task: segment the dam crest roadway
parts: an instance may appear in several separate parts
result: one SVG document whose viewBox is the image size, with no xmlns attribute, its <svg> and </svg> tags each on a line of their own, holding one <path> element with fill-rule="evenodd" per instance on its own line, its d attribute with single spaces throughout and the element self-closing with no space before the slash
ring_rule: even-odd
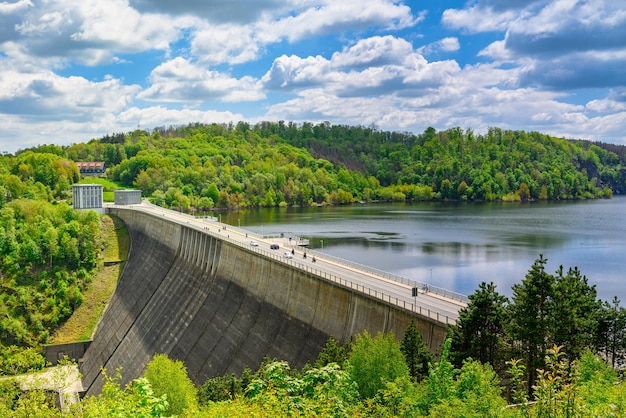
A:
<svg viewBox="0 0 626 418">
<path fill-rule="evenodd" d="M 232 373 L 239 374 L 247 367 L 255 371 L 266 356 L 288 361 L 293 368 L 314 362 L 330 335 L 343 345 L 365 330 L 371 334 L 392 332 L 400 339 L 412 319 L 431 351 L 437 351 L 445 339 L 447 324 L 455 324 L 460 309 L 468 303 L 465 296 L 333 257 L 328 254 L 297 246 L 297 240 L 286 237 L 269 238 L 211 219 L 194 217 L 144 202 L 138 205 L 105 205 L 106 212 L 125 220 L 131 239 L 130 252 L 116 289 L 97 328 L 92 342 L 79 363 L 83 386 L 87 394 L 100 394 L 103 384 L 102 368 L 111 371 L 121 368 L 124 383 L 139 377 L 154 354 L 161 353 L 184 362 L 190 378 L 199 385 L 211 377 Z M 270 249 L 271 244 L 279 244 L 280 250 Z"/>
</svg>

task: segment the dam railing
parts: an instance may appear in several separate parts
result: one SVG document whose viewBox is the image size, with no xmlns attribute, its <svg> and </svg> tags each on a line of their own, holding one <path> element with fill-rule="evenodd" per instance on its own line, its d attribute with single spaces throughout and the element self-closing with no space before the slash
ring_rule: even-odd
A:
<svg viewBox="0 0 626 418">
<path fill-rule="evenodd" d="M 422 290 L 426 290 L 430 293 L 436 294 L 449 299 L 459 301 L 467 304 L 469 300 L 466 295 L 462 294 L 438 287 L 428 283 L 410 279 L 405 277 L 388 272 L 365 265 L 314 250 L 307 250 L 307 252 L 320 258 L 322 257 L 361 271 L 401 283 L 416 287 Z M 292 245 L 293 248 L 298 246 Z"/>
<path fill-rule="evenodd" d="M 467 295 L 456 292 L 433 285 L 429 283 L 411 279 L 369 266 L 358 263 L 315 250 L 307 249 L 306 251 L 312 255 L 316 255 L 317 258 L 322 258 L 333 261 L 360 271 L 378 276 L 383 278 L 412 286 L 424 291 L 441 296 L 445 298 L 465 303 L 469 302 Z M 239 233 L 246 234 L 251 238 L 261 239 L 272 238 L 284 238 L 280 234 L 268 235 L 264 235 L 242 229 L 236 226 L 229 225 L 230 230 L 237 230 Z M 288 245 L 290 249 L 303 246 L 300 241 L 295 241 Z M 210 220 L 216 221 L 217 217 Z M 305 243 L 308 244 L 308 239 Z"/>
<path fill-rule="evenodd" d="M 425 308 L 415 303 L 409 302 L 398 297 L 387 294 L 383 292 L 337 276 L 318 269 L 306 264 L 301 263 L 293 259 L 286 258 L 282 254 L 251 246 L 247 244 L 229 237 L 226 231 L 217 233 L 212 229 L 205 229 L 188 223 L 188 226 L 200 231 L 210 234 L 223 240 L 261 255 L 281 262 L 290 265 L 314 275 L 319 278 L 335 283 L 341 286 L 381 300 L 394 306 L 417 314 L 446 325 L 452 325 L 456 323 L 456 319 L 430 308 Z M 422 283 L 423 287 L 419 287 L 420 282 L 411 281 L 405 279 L 399 281 L 405 284 L 414 285 L 425 293 L 427 289 L 431 291 L 427 284 Z M 357 263 L 350 263 L 335 257 L 340 264 L 350 264 L 357 265 Z M 328 261 L 332 258 L 323 252 L 322 256 L 316 258 L 322 258 Z M 371 273 L 377 273 L 377 269 L 371 269 Z M 228 226 L 232 230 L 237 227 Z M 307 249 L 307 254 L 311 252 Z M 250 234 L 251 237 L 256 234 Z"/>
</svg>

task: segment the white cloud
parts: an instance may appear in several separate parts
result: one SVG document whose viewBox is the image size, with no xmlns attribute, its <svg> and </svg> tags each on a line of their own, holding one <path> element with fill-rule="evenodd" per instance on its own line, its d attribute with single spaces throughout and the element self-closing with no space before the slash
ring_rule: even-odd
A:
<svg viewBox="0 0 626 418">
<path fill-rule="evenodd" d="M 448 9 L 443 12 L 442 21 L 445 25 L 451 28 L 463 30 L 469 33 L 474 33 L 494 31 L 503 31 L 507 29 L 509 25 L 519 14 L 515 10 L 501 11 L 495 11 L 489 7 L 474 6 L 467 9 Z"/>
<path fill-rule="evenodd" d="M 458 51 L 460 48 L 459 40 L 455 37 L 447 37 L 442 39 L 435 42 L 429 44 L 418 49 L 419 52 L 425 55 L 429 55 L 434 53 L 443 52 L 451 52 Z"/>
<path fill-rule="evenodd" d="M 364 39 L 334 54 L 330 60 L 318 56 L 305 58 L 282 56 L 274 62 L 270 71 L 263 76 L 262 81 L 267 88 L 289 91 L 296 89 L 320 87 L 334 95 L 342 96 L 401 95 L 408 95 L 415 91 L 440 85 L 460 70 L 455 61 L 427 62 L 422 55 L 415 51 L 406 40 L 387 36 Z"/>
<path fill-rule="evenodd" d="M 252 26 L 239 26 L 231 24 L 224 24 L 222 25 L 202 25 L 195 33 L 191 45 L 191 50 L 194 56 L 198 57 L 199 61 L 209 64 L 218 64 L 222 63 L 237 64 L 245 63 L 257 59 L 264 44 L 257 37 Z"/>
<path fill-rule="evenodd" d="M 378 36 L 360 40 L 355 44 L 342 50 L 333 54 L 332 59 L 333 67 L 340 68 L 358 68 L 377 67 L 392 64 L 400 64 L 409 59 L 414 53 L 412 44 L 403 39 L 401 39 L 391 36 Z"/>
<path fill-rule="evenodd" d="M 256 82 L 252 77 L 246 76 L 240 79 L 233 78 L 225 74 L 203 68 L 180 57 L 178 57 L 160 65 L 151 72 L 150 79 L 152 85 L 136 96 L 140 99 L 161 102 L 183 102 L 199 104 L 212 101 L 234 102 L 239 101 L 254 101 L 262 99 L 266 96 L 260 90 Z"/>
<path fill-rule="evenodd" d="M 145 126 L 156 126 L 179 125 L 190 123 L 190 121 L 204 123 L 226 123 L 239 121 L 246 118 L 241 114 L 229 112 L 223 112 L 208 110 L 190 109 L 186 108 L 182 109 L 172 109 L 160 106 L 152 106 L 143 108 L 133 107 L 117 115 L 113 121 L 114 125 L 135 127 L 138 121 Z"/>
<path fill-rule="evenodd" d="M 19 0 L 11 4 L 5 1 L 0 4 L 0 15 L 7 15 L 16 13 L 24 10 L 28 8 L 34 6 L 30 0 Z"/>
<path fill-rule="evenodd" d="M 264 31 L 275 34 L 276 38 L 286 37 L 291 43 L 310 36 L 316 36 L 352 30 L 363 30 L 375 27 L 381 27 L 389 29 L 396 29 L 410 27 L 416 24 L 423 16 L 414 17 L 409 7 L 403 4 L 387 0 L 351 0 L 337 1 L 331 0 L 310 8 L 296 15 L 282 18 L 277 21 L 264 21 Z"/>
<path fill-rule="evenodd" d="M 423 19 L 423 15 L 413 16 L 409 7 L 391 0 L 346 0 L 338 2 L 334 1 L 303 2 L 300 9 L 294 9 L 284 15 L 262 15 L 258 21 L 244 26 L 232 23 L 218 24 L 207 22 L 198 27 L 192 42 L 192 51 L 202 62 L 238 64 L 254 60 L 270 45 L 286 40 L 293 43 L 309 38 L 331 34 L 370 29 L 375 27 L 391 30 L 410 27 Z"/>
<path fill-rule="evenodd" d="M 170 19 L 165 16 L 150 14 L 142 15 L 128 6 L 125 0 L 108 0 L 104 2 L 96 0 L 85 0 L 78 2 L 71 0 L 57 0 L 47 1 L 39 0 L 31 7 L 24 9 L 18 20 L 4 32 L 4 40 L 20 44 L 28 54 L 46 59 L 53 58 L 90 65 L 97 65 L 111 62 L 117 54 L 134 53 L 152 49 L 168 50 L 170 43 L 178 38 L 181 25 L 188 24 L 181 20 Z"/>
<path fill-rule="evenodd" d="M 299 87 L 308 87 L 320 84 L 323 82 L 330 69 L 330 61 L 320 56 L 303 58 L 295 56 L 288 56 L 284 55 L 277 58 L 272 65 L 271 69 L 262 77 L 262 81 L 265 87 L 272 90 L 284 90 L 289 91 Z"/>
<path fill-rule="evenodd" d="M 13 71 L 2 71 L 0 75 L 0 113 L 22 116 L 28 115 L 38 120 L 53 120 L 60 117 L 73 120 L 83 120 L 110 112 L 118 112 L 130 103 L 139 86 L 125 86 L 119 80 L 111 78 L 98 82 L 92 82 L 81 77 L 61 77 L 49 71 L 44 71 L 33 73 L 25 73 Z"/>
</svg>

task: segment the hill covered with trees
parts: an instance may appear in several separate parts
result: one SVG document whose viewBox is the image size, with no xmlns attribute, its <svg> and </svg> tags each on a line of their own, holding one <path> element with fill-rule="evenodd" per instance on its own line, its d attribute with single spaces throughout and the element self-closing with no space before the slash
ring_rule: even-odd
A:
<svg viewBox="0 0 626 418">
<path fill-rule="evenodd" d="M 96 212 L 77 212 L 65 201 L 70 197 L 70 185 L 79 180 L 79 172 L 73 161 L 52 153 L 26 151 L 15 157 L 9 156 L 0 157 L 0 372 L 4 374 L 15 374 L 29 369 L 44 367 L 39 348 L 59 325 L 70 316 L 83 300 L 83 292 L 89 284 L 97 264 L 101 246 L 100 219 Z"/>
<path fill-rule="evenodd" d="M 438 132 L 430 127 L 420 135 L 380 131 L 370 128 L 303 123 L 264 122 L 253 126 L 243 123 L 235 125 L 202 124 L 156 129 L 151 133 L 140 131 L 110 136 L 57 150 L 65 157 L 76 161 L 97 160 L 106 162 L 111 178 L 126 186 L 140 188 L 158 204 L 179 209 L 222 207 L 243 207 L 324 204 L 342 204 L 360 200 L 419 200 L 442 199 L 475 201 L 598 198 L 626 191 L 625 159 L 620 146 L 554 138 L 535 132 L 490 130 L 484 135 L 476 135 L 470 130 L 456 128 Z"/>
</svg>

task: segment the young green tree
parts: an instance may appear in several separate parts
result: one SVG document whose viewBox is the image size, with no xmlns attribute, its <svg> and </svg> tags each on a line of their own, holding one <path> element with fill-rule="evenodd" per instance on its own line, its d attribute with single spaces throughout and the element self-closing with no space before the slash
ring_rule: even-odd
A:
<svg viewBox="0 0 626 418">
<path fill-rule="evenodd" d="M 554 277 L 545 271 L 546 260 L 541 254 L 526 275 L 522 282 L 513 286 L 512 304 L 508 308 L 510 321 L 508 334 L 513 341 L 513 346 L 517 348 L 526 365 L 526 380 L 528 393 L 532 394 L 532 386 L 537 376 L 537 370 L 544 365 L 544 356 L 548 347 L 552 322 L 550 318 L 554 293 Z"/>
<path fill-rule="evenodd" d="M 460 370 L 454 370 L 454 379 L 450 381 L 448 374 L 445 384 L 450 384 L 448 396 L 438 399 L 433 397 L 433 402 L 428 408 L 429 416 L 438 417 L 503 417 L 502 409 L 506 406 L 506 401 L 502 398 L 500 382 L 496 374 L 489 364 L 483 364 L 474 360 L 466 360 Z"/>
<path fill-rule="evenodd" d="M 456 367 L 461 367 L 465 359 L 470 358 L 485 363 L 491 364 L 495 370 L 500 370 L 503 365 L 503 342 L 505 335 L 504 327 L 505 322 L 507 298 L 496 291 L 496 287 L 493 282 L 489 283 L 482 282 L 474 293 L 468 297 L 470 301 L 466 307 L 460 310 L 456 325 L 450 327 L 449 335 L 452 340 L 451 349 L 451 360 Z"/>
<path fill-rule="evenodd" d="M 358 387 L 359 393 L 362 399 L 373 398 L 378 391 L 384 387 L 386 382 L 391 382 L 397 378 L 409 376 L 409 371 L 399 345 L 393 333 L 384 335 L 379 332 L 374 338 L 365 330 L 363 334 L 357 335 L 356 340 L 350 352 L 348 360 L 351 366 L 351 374 Z"/>
<path fill-rule="evenodd" d="M 412 319 L 405 331 L 400 347 L 403 354 L 411 376 L 414 380 L 418 382 L 428 375 L 428 368 L 429 364 L 432 360 L 432 355 L 429 349 L 426 345 L 413 320 Z"/>
<path fill-rule="evenodd" d="M 73 415 L 83 418 L 118 417 L 128 417 L 149 418 L 171 416 L 165 412 L 168 405 L 165 395 L 156 397 L 147 378 L 140 378 L 132 381 L 122 389 L 120 383 L 122 375 L 118 372 L 116 377 L 109 377 L 104 373 L 105 382 L 101 395 L 87 397 L 73 407 Z"/>
<path fill-rule="evenodd" d="M 202 405 L 206 405 L 212 402 L 216 402 L 230 400 L 242 394 L 245 388 L 242 384 L 242 379 L 238 379 L 234 374 L 226 375 L 217 376 L 207 379 L 198 389 L 198 402 Z"/>
<path fill-rule="evenodd" d="M 294 376 L 287 363 L 275 361 L 262 366 L 247 387 L 246 393 L 250 400 L 263 406 L 263 409 L 273 411 L 272 416 L 330 416 L 345 417 L 352 416 L 351 409 L 356 405 L 358 396 L 356 385 L 347 371 L 341 369 L 335 362 L 320 368 L 312 368 L 306 371 L 302 377 Z"/>
<path fill-rule="evenodd" d="M 150 384 L 156 396 L 159 397 L 165 396 L 169 405 L 166 410 L 166 414 L 171 415 L 180 415 L 184 412 L 190 413 L 197 410 L 196 388 L 189 378 L 183 362 L 176 360 L 169 359 L 165 354 L 156 354 L 147 366 L 144 375 Z"/>
<path fill-rule="evenodd" d="M 345 347 L 339 345 L 336 339 L 332 336 L 330 336 L 327 341 L 325 346 L 318 356 L 315 362 L 315 367 L 322 367 L 328 364 L 332 363 L 336 363 L 341 366 L 348 357 Z"/>
</svg>

